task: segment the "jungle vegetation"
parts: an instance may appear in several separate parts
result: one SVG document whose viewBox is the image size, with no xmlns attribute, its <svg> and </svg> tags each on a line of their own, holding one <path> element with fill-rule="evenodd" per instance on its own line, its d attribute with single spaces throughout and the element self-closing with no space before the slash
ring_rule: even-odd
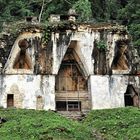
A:
<svg viewBox="0 0 140 140">
<path fill-rule="evenodd" d="M 138 0 L 15 0 L 0 0 L 0 22 L 1 26 L 4 22 L 8 22 L 20 20 L 24 19 L 27 16 L 36 16 L 39 18 L 40 22 L 47 22 L 48 18 L 50 14 L 66 14 L 70 8 L 74 8 L 79 16 L 78 20 L 81 22 L 88 22 L 92 23 L 105 22 L 115 23 L 122 24 L 125 26 L 127 26 L 130 33 L 132 36 L 133 44 L 139 51 L 140 41 L 140 1 Z"/>
</svg>

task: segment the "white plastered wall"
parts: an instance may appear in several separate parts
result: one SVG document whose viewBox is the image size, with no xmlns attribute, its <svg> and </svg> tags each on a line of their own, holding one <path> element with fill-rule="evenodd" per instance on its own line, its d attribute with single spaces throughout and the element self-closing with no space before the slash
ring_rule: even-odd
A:
<svg viewBox="0 0 140 140">
<path fill-rule="evenodd" d="M 128 77 L 116 75 L 117 76 L 99 76 L 91 75 L 89 81 L 90 79 L 90 90 L 92 101 L 92 109 L 102 109 L 109 108 L 124 107 L 124 94 L 126 91 L 128 83 Z"/>
<path fill-rule="evenodd" d="M 20 108 L 32 109 L 36 109 L 36 106 L 37 96 L 42 96 L 42 97 L 44 100 L 44 110 L 49 110 L 47 109 L 55 110 L 55 93 L 54 88 L 55 82 L 55 78 L 53 75 L 49 76 L 45 75 L 41 76 L 42 75 L 7 75 L 3 77 L 2 93 L 1 100 L 1 104 L 5 109 L 7 106 L 7 94 L 14 94 L 14 96 L 18 95 L 19 94 L 18 98 L 19 97 L 18 101 L 14 101 L 16 102 L 20 102 L 19 104 L 17 103 L 15 105 L 15 107 Z M 21 104 L 21 106 L 18 105 Z"/>
</svg>

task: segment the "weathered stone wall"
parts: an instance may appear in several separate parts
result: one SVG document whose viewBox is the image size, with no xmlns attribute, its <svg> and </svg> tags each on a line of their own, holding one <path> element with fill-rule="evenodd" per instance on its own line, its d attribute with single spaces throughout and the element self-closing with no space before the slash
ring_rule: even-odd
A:
<svg viewBox="0 0 140 140">
<path fill-rule="evenodd" d="M 128 52 L 129 48 L 129 42 L 128 33 L 124 30 L 120 29 L 117 27 L 108 26 L 106 27 L 93 27 L 89 25 L 85 25 L 83 26 L 79 26 L 76 30 L 64 29 L 61 33 L 61 30 L 52 31 L 50 41 L 46 45 L 42 40 L 43 33 L 41 30 L 31 29 L 34 31 L 26 31 L 20 34 L 14 42 L 10 53 L 8 59 L 6 56 L 6 63 L 1 63 L 6 65 L 2 67 L 0 78 L 0 106 L 7 107 L 7 94 L 14 94 L 14 106 L 18 108 L 41 109 L 49 110 L 47 109 L 55 110 L 55 106 L 56 100 L 62 100 L 66 99 L 75 101 L 79 99 L 82 103 L 82 111 L 89 109 L 100 109 L 107 108 L 124 107 L 124 95 L 129 84 L 129 80 L 128 78 L 131 71 L 131 65 Z M 75 91 L 68 92 L 64 95 L 63 93 L 55 91 L 55 86 L 56 82 L 55 78 L 59 73 L 60 68 L 65 55 L 70 48 L 73 52 L 73 56 L 80 72 L 84 79 L 88 81 L 87 91 L 83 92 Z M 26 49 L 26 53 L 30 58 L 30 62 L 31 66 L 29 69 L 23 68 L 18 68 L 13 66 L 19 53 L 23 53 L 19 45 L 19 42 L 24 39 L 30 44 Z M 103 40 L 105 48 L 100 48 L 99 43 L 102 39 Z M 103 53 L 96 54 L 94 50 L 97 46 L 98 52 L 102 51 Z M 140 84 L 138 80 L 134 83 L 138 83 L 136 87 Z M 101 69 L 104 67 L 103 72 Z M 77 96 L 77 93 L 81 95 Z M 0 55 L 2 57 L 4 55 Z"/>
<path fill-rule="evenodd" d="M 39 75 L 27 75 L 23 74 L 25 75 L 10 75 L 0 76 L 3 78 L 3 82 L 1 86 L 2 87 L 1 100 L 1 104 L 5 109 L 7 106 L 7 95 L 9 94 L 13 94 L 14 96 L 14 107 L 19 108 L 25 108 L 32 109 L 36 109 L 37 103 L 37 97 L 40 96 L 42 97 L 44 102 L 43 109 L 47 110 L 50 109 L 54 110 L 55 108 L 55 93 L 54 89 L 55 81 L 55 77 L 51 75 L 50 76 L 44 75 L 45 76 Z"/>
<path fill-rule="evenodd" d="M 68 92 L 63 92 L 59 93 L 61 92 L 56 92 L 56 100 L 59 101 L 67 101 L 65 100 L 72 101 L 80 101 L 81 103 L 81 110 L 84 111 L 89 111 L 91 108 L 91 96 L 89 92 L 83 91 L 70 91 Z"/>
<path fill-rule="evenodd" d="M 17 57 L 20 52 L 19 41 L 24 40 L 22 39 L 30 40 L 31 38 L 31 42 L 36 37 L 40 38 L 41 36 L 41 34 L 39 33 L 34 33 L 26 32 L 20 35 L 19 36 L 15 41 L 11 50 L 10 54 L 6 63 L 4 69 L 3 69 L 5 74 L 14 74 L 29 73 L 33 73 L 33 68 L 35 64 L 35 46 L 30 46 L 30 48 L 26 51 L 29 53 L 32 63 L 32 68 L 30 69 L 14 69 L 13 67 Z"/>
<path fill-rule="evenodd" d="M 2 87 L 3 79 L 1 74 L 0 76 L 0 106 L 2 106 L 2 101 L 1 103 L 3 92 L 2 91 Z"/>
<path fill-rule="evenodd" d="M 57 45 L 56 41 L 59 40 L 59 33 L 53 34 L 52 37 L 54 44 L 53 49 L 54 47 L 53 52 L 54 52 L 53 55 L 54 58 L 53 71 L 54 74 L 57 74 L 61 64 L 63 58 L 68 48 L 68 47 L 73 49 L 77 54 L 81 61 L 83 66 L 83 71 L 84 71 L 86 76 L 93 73 L 93 67 L 92 60 L 91 56 L 93 48 L 93 42 L 94 40 L 99 38 L 99 34 L 100 33 L 96 32 L 91 33 L 90 31 L 86 30 L 84 32 L 84 29 L 81 33 L 81 31 L 73 33 L 67 33 L 70 37 L 68 42 L 67 45 L 64 41 L 67 37 L 67 35 L 63 35 L 63 39 L 61 43 L 57 47 Z"/>
<path fill-rule="evenodd" d="M 106 46 L 105 51 L 106 57 L 105 55 L 106 62 L 106 66 L 105 64 L 106 70 L 107 68 L 106 74 L 110 74 L 110 70 L 112 74 L 129 74 L 131 70 L 131 67 L 127 64 L 129 60 L 128 59 L 128 55 L 129 55 L 127 51 L 129 50 L 129 39 L 128 35 L 125 31 L 121 31 L 111 28 L 105 28 L 106 32 L 100 31 L 100 29 L 92 30 L 92 28 L 86 28 L 82 29 L 79 27 L 77 32 L 67 32 L 67 34 L 65 34 L 61 35 L 61 34 L 56 32 L 52 34 L 53 48 L 53 56 L 54 60 L 53 67 L 53 73 L 57 75 L 62 60 L 68 48 L 73 48 L 79 57 L 81 62 L 82 62 L 85 73 L 88 77 L 90 74 L 94 74 L 94 65 L 95 61 L 94 56 L 92 56 L 93 53 L 95 42 L 99 43 L 100 39 L 101 41 L 103 40 Z M 113 65 L 115 60 L 120 65 L 119 68 L 114 69 Z M 118 41 L 122 43 L 122 45 L 119 45 Z M 104 34 L 104 37 L 102 37 L 102 34 Z M 115 31 L 113 33 L 113 30 L 117 30 Z M 121 52 L 123 53 L 121 55 L 120 51 Z M 57 41 L 59 42 L 61 43 L 57 43 Z M 69 37 L 69 42 L 68 40 Z M 123 49 L 124 46 L 124 51 Z"/>
<path fill-rule="evenodd" d="M 92 109 L 96 109 L 111 108 L 120 107 L 124 107 L 124 95 L 126 91 L 128 83 L 128 78 L 129 77 L 120 75 L 106 76 L 97 76 L 94 75 L 90 76 L 91 89 L 90 89 L 92 101 Z"/>
</svg>

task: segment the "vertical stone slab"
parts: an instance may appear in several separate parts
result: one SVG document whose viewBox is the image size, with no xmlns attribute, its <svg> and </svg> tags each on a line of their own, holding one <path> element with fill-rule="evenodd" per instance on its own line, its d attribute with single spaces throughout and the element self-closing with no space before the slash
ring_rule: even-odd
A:
<svg viewBox="0 0 140 140">
<path fill-rule="evenodd" d="M 92 101 L 92 109 L 102 109 L 109 108 L 111 107 L 110 102 L 109 84 L 108 80 L 108 76 L 97 76 L 91 75 L 90 77 L 90 81 L 91 85 L 90 89 Z"/>
<path fill-rule="evenodd" d="M 128 76 L 118 75 L 114 75 L 110 77 L 111 76 L 95 76 L 91 75 L 90 78 L 91 87 L 90 89 L 92 101 L 92 109 L 100 109 L 111 108 L 124 107 L 124 95 L 126 91 L 128 84 Z"/>
<path fill-rule="evenodd" d="M 50 110 L 48 109 L 53 110 L 55 110 L 55 76 L 54 75 L 51 75 L 47 76 L 43 76 L 42 82 L 43 80 L 42 85 L 43 93 L 45 98 L 45 102 L 44 107 L 45 110 Z"/>
<path fill-rule="evenodd" d="M 54 61 L 53 62 L 53 72 L 51 73 L 56 74 L 57 74 L 59 70 L 62 60 L 67 50 L 67 49 L 69 46 L 70 41 L 71 33 L 67 33 L 68 32 L 64 33 L 52 33 L 53 49 L 52 48 L 53 52 L 52 55 Z"/>
<path fill-rule="evenodd" d="M 6 75 L 5 77 L 4 75 L 3 82 L 3 93 L 1 102 L 4 108 L 8 107 L 7 106 L 7 98 L 8 94 L 13 94 L 14 102 L 14 107 L 18 108 L 22 108 L 23 106 L 22 102 L 23 103 L 24 92 L 23 94 L 22 89 L 24 86 L 24 85 L 22 81 L 21 79 L 20 81 L 20 75 Z"/>
<path fill-rule="evenodd" d="M 36 101 L 36 109 L 38 110 L 42 110 L 44 107 L 44 100 L 42 96 L 37 96 Z"/>
<path fill-rule="evenodd" d="M 126 91 L 128 84 L 128 76 L 118 75 L 112 75 L 109 79 L 109 89 L 111 97 L 111 108 L 122 107 L 124 107 L 124 95 Z"/>
<path fill-rule="evenodd" d="M 2 78 L 3 80 L 1 73 L 0 76 L 0 107 L 2 107 L 1 101 L 2 99 L 2 93 L 3 95 L 2 91 L 2 87 L 3 83 Z"/>
</svg>

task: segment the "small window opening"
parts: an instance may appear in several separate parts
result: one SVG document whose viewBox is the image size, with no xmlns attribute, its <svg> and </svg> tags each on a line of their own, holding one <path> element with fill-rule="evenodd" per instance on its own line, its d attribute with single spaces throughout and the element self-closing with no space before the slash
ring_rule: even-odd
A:
<svg viewBox="0 0 140 140">
<path fill-rule="evenodd" d="M 68 111 L 81 111 L 81 102 L 75 101 L 69 101 L 68 104 Z"/>
<path fill-rule="evenodd" d="M 44 105 L 43 99 L 42 96 L 38 96 L 37 98 L 36 105 L 36 109 L 38 110 L 42 110 Z"/>
<path fill-rule="evenodd" d="M 59 111 L 81 111 L 81 102 L 79 101 L 56 101 L 56 109 Z"/>
<path fill-rule="evenodd" d="M 66 111 L 67 110 L 66 105 L 66 101 L 56 101 L 56 109 L 59 111 Z"/>
</svg>

